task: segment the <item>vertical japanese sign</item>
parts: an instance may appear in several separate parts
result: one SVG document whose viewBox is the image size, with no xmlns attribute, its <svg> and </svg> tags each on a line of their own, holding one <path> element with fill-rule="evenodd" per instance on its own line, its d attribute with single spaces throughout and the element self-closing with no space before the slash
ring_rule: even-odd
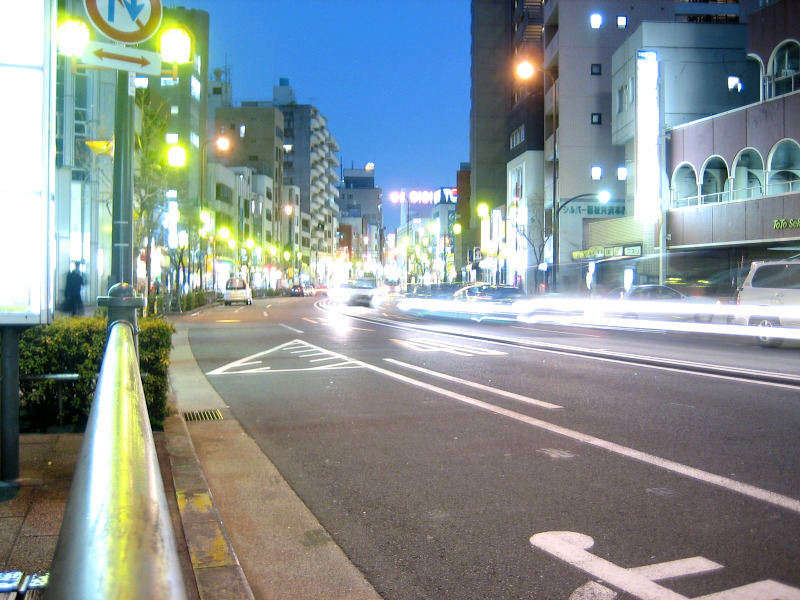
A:
<svg viewBox="0 0 800 600">
<path fill-rule="evenodd" d="M 0 147 L 0 325 L 34 325 L 50 322 L 53 314 L 54 219 L 55 129 L 55 0 L 27 0 L 23 2 L 7 2 L 0 4 L 0 77 L 5 91 L 0 96 L 0 129 L 3 133 L 3 142 Z"/>
</svg>

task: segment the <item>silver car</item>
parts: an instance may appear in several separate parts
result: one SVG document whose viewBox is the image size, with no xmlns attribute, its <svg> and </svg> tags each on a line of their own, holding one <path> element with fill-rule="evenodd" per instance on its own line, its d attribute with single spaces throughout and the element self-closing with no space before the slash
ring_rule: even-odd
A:
<svg viewBox="0 0 800 600">
<path fill-rule="evenodd" d="M 800 260 L 792 260 L 758 261 L 752 263 L 749 273 L 737 293 L 734 322 L 741 325 L 758 327 L 757 340 L 762 346 L 772 347 L 780 345 L 782 338 L 775 329 L 781 327 L 800 327 Z"/>
</svg>

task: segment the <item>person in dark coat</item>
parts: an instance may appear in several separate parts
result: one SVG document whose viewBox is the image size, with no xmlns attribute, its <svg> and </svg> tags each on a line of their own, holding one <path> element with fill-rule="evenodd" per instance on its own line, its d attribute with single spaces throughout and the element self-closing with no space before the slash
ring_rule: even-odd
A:
<svg viewBox="0 0 800 600">
<path fill-rule="evenodd" d="M 84 284 L 84 279 L 79 269 L 79 263 L 75 262 L 73 270 L 67 275 L 65 291 L 66 300 L 65 309 L 73 315 L 78 315 L 83 314 L 83 304 L 81 294 L 81 289 Z"/>
</svg>

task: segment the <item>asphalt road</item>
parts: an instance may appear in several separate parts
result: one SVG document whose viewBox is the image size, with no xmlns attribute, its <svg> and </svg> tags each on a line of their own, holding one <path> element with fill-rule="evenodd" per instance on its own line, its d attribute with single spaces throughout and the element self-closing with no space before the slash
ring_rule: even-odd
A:
<svg viewBox="0 0 800 600">
<path fill-rule="evenodd" d="M 189 341 L 199 365 L 239 421 L 357 567 L 385 599 L 539 598 L 543 599 L 688 598 L 800 599 L 800 386 L 798 349 L 763 349 L 744 342 L 704 337 L 417 319 L 386 309 L 342 309 L 315 298 L 257 299 L 252 306 L 216 307 L 181 317 L 190 324 Z"/>
</svg>

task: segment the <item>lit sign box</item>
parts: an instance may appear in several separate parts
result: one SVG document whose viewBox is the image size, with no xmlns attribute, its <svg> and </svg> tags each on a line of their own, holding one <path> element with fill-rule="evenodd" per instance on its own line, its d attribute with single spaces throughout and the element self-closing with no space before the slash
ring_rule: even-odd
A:
<svg viewBox="0 0 800 600">
<path fill-rule="evenodd" d="M 15 25 L 4 29 L 5 34 L 0 42 L 0 77 L 5 89 L 14 91 L 0 95 L 0 129 L 3 133 L 4 144 L 0 144 L 0 216 L 0 253 L 4 258 L 0 267 L 0 325 L 35 325 L 52 321 L 54 302 L 53 296 L 54 236 L 54 130 L 55 50 L 51 43 L 55 38 L 55 3 L 50 0 L 28 0 L 24 2 L 4 3 L 0 18 Z"/>
<path fill-rule="evenodd" d="M 389 198 L 392 203 L 426 204 L 453 203 L 457 201 L 457 188 L 440 188 L 434 191 L 411 191 L 407 193 L 403 191 L 394 191 L 389 194 Z"/>
</svg>

